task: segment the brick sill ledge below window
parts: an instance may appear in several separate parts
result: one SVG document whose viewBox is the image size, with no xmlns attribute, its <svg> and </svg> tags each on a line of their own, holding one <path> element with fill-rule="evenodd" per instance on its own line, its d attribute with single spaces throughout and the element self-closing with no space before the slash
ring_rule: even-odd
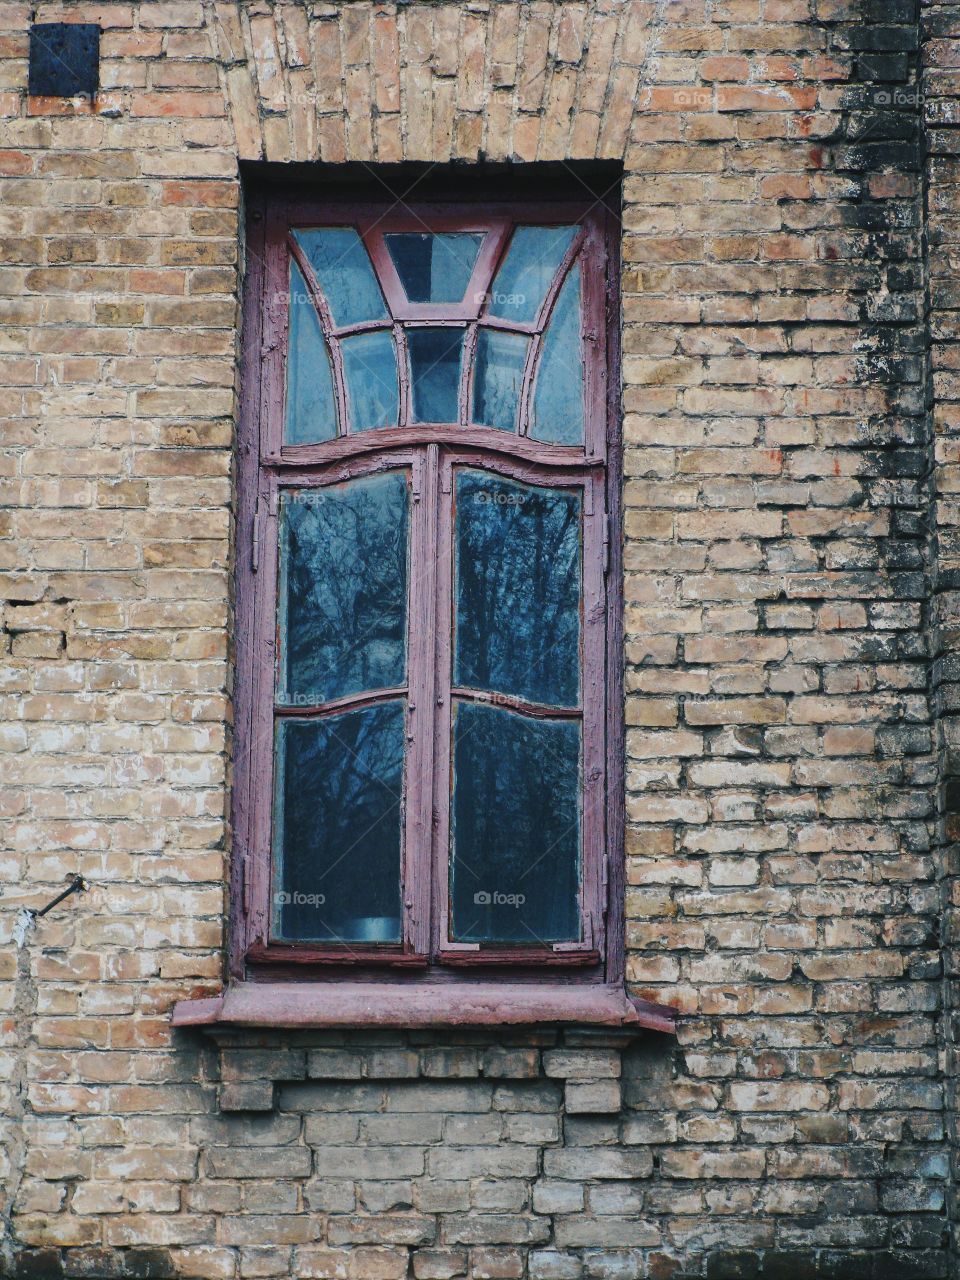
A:
<svg viewBox="0 0 960 1280">
<path fill-rule="evenodd" d="M 651 1029 L 675 1035 L 677 1011 L 671 1007 L 630 997 L 621 986 L 496 983 L 446 984 L 407 986 L 396 983 L 240 983 L 232 984 L 217 996 L 179 1001 L 174 1007 L 172 1021 L 176 1027 L 374 1028 L 385 1027 L 412 1029 L 497 1026 L 572 1025 L 626 1029 Z"/>
</svg>

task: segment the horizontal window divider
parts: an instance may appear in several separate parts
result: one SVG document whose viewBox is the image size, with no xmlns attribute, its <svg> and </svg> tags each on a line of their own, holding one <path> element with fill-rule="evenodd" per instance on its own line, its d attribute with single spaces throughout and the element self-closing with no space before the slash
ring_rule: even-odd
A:
<svg viewBox="0 0 960 1280">
<path fill-rule="evenodd" d="M 330 326 L 330 336 L 336 339 L 341 340 L 359 334 L 381 331 L 392 332 L 395 326 L 395 320 L 391 317 L 384 319 L 358 322 L 354 324 L 341 327 Z"/>
<path fill-rule="evenodd" d="M 341 711 L 370 706 L 408 696 L 408 686 L 398 687 L 346 695 L 340 698 L 306 706 L 277 702 L 274 709 L 275 716 L 282 718 L 316 718 L 336 714 Z"/>
<path fill-rule="evenodd" d="M 480 316 L 476 321 L 477 327 L 493 329 L 503 332 L 511 332 L 527 337 L 536 337 L 542 330 L 536 322 L 525 323 L 485 314 Z"/>
<path fill-rule="evenodd" d="M 476 425 L 460 426 L 449 424 L 419 423 L 413 426 L 374 429 L 311 445 L 287 446 L 278 454 L 261 459 L 262 464 L 276 467 L 282 471 L 283 467 L 318 468 L 361 454 L 436 444 L 455 450 L 460 449 L 480 450 L 538 464 L 581 470 L 601 470 L 605 464 L 602 457 L 588 457 L 583 446 L 554 445 Z"/>
<path fill-rule="evenodd" d="M 438 963 L 446 966 L 462 968 L 496 965 L 500 966 L 548 968 L 581 967 L 599 964 L 602 958 L 598 950 L 555 950 L 551 948 L 538 948 L 482 946 L 477 950 L 457 949 L 454 943 L 451 948 L 444 947 L 438 954 Z"/>
<path fill-rule="evenodd" d="M 275 966 L 289 965 L 336 966 L 369 964 L 402 968 L 426 968 L 429 962 L 427 955 L 399 950 L 396 946 L 386 945 L 379 948 L 363 947 L 347 942 L 335 946 L 327 946 L 274 942 L 266 945 L 255 945 L 247 951 L 247 960 L 253 964 Z"/>
<path fill-rule="evenodd" d="M 583 714 L 582 708 L 557 706 L 530 702 L 504 694 L 485 691 L 463 686 L 454 686 L 451 690 L 451 697 L 469 700 L 474 704 L 485 705 L 518 713 L 541 719 L 581 719 Z"/>
<path fill-rule="evenodd" d="M 406 327 L 460 327 L 477 323 L 479 314 L 479 304 L 468 308 L 460 304 L 412 304 L 405 302 L 394 302 L 391 308 L 395 321 Z"/>
<path fill-rule="evenodd" d="M 344 338 L 359 333 L 375 330 L 393 329 L 399 327 L 405 329 L 442 328 L 461 329 L 478 323 L 476 315 L 450 316 L 450 307 L 444 307 L 444 316 L 418 316 L 414 317 L 394 316 L 389 320 L 365 321 L 331 331 L 336 338 Z M 507 326 L 528 335 L 532 330 L 523 329 L 508 321 Z"/>
</svg>

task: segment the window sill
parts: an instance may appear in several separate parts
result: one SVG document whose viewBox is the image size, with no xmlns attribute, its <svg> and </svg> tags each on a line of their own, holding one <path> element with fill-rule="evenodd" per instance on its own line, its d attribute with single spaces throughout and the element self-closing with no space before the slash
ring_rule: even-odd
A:
<svg viewBox="0 0 960 1280">
<path fill-rule="evenodd" d="M 674 1008 L 629 997 L 621 986 L 608 985 L 486 982 L 421 984 L 337 982 L 317 983 L 240 983 L 230 985 L 218 996 L 180 1001 L 174 1006 L 172 1021 L 175 1027 L 219 1028 L 237 1027 L 308 1028 L 390 1027 L 410 1029 L 518 1025 L 574 1025 L 675 1032 L 677 1013 Z"/>
</svg>

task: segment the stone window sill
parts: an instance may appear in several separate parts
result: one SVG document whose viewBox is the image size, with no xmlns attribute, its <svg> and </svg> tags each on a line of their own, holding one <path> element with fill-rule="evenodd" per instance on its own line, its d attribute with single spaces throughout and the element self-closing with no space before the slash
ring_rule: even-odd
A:
<svg viewBox="0 0 960 1280">
<path fill-rule="evenodd" d="M 173 1026 L 214 1030 L 235 1027 L 290 1028 L 394 1028 L 411 1029 L 549 1025 L 588 1026 L 627 1030 L 648 1029 L 675 1034 L 677 1014 L 671 1007 L 629 997 L 622 986 L 552 983 L 502 983 L 498 982 L 415 984 L 376 982 L 255 983 L 239 982 L 212 997 L 179 1001 L 173 1009 Z"/>
</svg>

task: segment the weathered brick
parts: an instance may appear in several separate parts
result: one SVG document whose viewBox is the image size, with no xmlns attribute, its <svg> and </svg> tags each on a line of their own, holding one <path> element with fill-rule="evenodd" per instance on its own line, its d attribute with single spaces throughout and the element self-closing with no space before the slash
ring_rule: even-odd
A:
<svg viewBox="0 0 960 1280">
<path fill-rule="evenodd" d="M 5 939 L 20 900 L 39 906 L 77 869 L 94 891 L 42 920 L 19 955 L 0 955 L 2 1107 L 14 1139 L 4 1176 L 21 1189 L 10 1222 L 18 1275 L 340 1276 L 345 1280 L 706 1276 L 945 1277 L 944 1226 L 957 1215 L 943 1152 L 955 1143 L 956 878 L 958 462 L 956 226 L 959 35 L 949 5 L 786 0 L 686 3 L 405 4 L 110 0 L 68 12 L 101 26 L 101 93 L 95 103 L 26 99 L 26 4 L 0 3 L 0 383 L 4 388 L 0 490 L 1 811 L 7 823 Z M 242 194 L 237 161 L 314 162 L 454 164 L 466 198 L 483 200 L 468 167 L 478 161 L 553 161 L 579 190 L 581 162 L 623 161 L 620 328 L 623 434 L 628 979 L 633 992 L 685 1011 L 674 1048 L 651 1034 L 612 1049 L 550 1031 L 483 1037 L 237 1031 L 220 1046 L 169 1031 L 167 1009 L 180 996 L 215 992 L 223 970 L 230 650 L 230 544 Z"/>
</svg>

